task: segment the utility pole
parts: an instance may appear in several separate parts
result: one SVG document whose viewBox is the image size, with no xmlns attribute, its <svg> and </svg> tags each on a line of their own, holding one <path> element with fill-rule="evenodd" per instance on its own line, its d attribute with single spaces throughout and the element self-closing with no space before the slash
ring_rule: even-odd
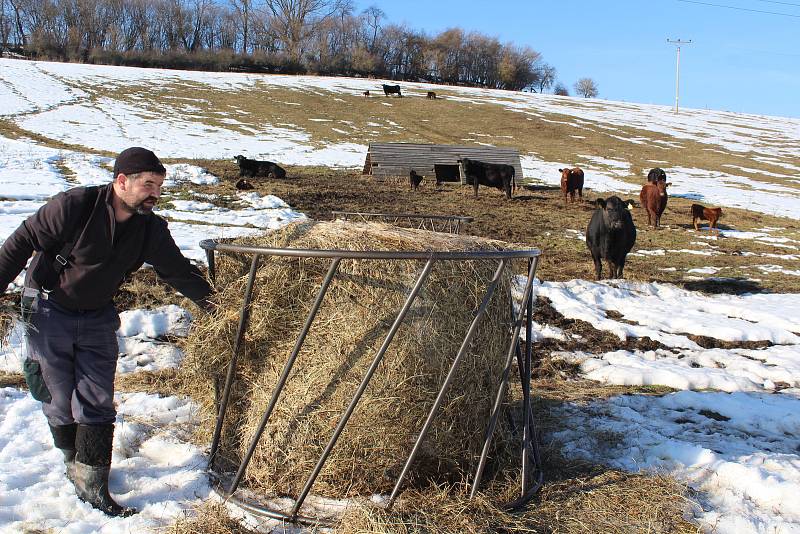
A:
<svg viewBox="0 0 800 534">
<path fill-rule="evenodd" d="M 675 113 L 678 113 L 679 107 L 679 91 L 680 69 L 680 54 L 681 46 L 691 44 L 692 40 L 684 41 L 680 39 L 675 40 L 667 39 L 667 42 L 676 46 L 677 61 L 676 62 L 676 84 L 675 107 Z"/>
</svg>

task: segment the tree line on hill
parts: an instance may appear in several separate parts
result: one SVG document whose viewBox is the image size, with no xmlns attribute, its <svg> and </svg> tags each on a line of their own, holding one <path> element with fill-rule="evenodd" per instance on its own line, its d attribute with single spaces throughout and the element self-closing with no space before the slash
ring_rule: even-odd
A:
<svg viewBox="0 0 800 534">
<path fill-rule="evenodd" d="M 374 5 L 357 14 L 352 0 L 229 0 L 225 3 L 209 0 L 0 0 L 0 45 L 29 58 L 122 65 L 206 70 L 361 76 L 544 92 L 556 84 L 556 69 L 544 61 L 540 53 L 528 47 L 500 43 L 497 38 L 453 28 L 432 36 L 405 26 L 389 23 L 384 12 Z M 557 84 L 562 94 L 567 91 L 562 84 Z"/>
</svg>

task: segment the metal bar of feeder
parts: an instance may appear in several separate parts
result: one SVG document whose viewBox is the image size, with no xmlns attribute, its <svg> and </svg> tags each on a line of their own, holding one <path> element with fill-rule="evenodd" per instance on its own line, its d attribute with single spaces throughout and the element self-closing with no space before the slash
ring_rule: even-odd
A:
<svg viewBox="0 0 800 534">
<path fill-rule="evenodd" d="M 206 249 L 206 253 L 208 268 L 209 277 L 213 284 L 215 282 L 216 275 L 215 264 L 215 251 L 212 249 Z"/>
<path fill-rule="evenodd" d="M 424 251 L 404 251 L 370 250 L 363 251 L 349 250 L 273 248 L 236 245 L 225 243 L 217 243 L 212 240 L 203 240 L 200 244 L 203 249 L 213 248 L 215 251 L 289 257 L 299 257 L 356 259 L 377 260 L 443 260 L 448 261 L 463 260 L 516 259 L 529 258 L 540 254 L 539 249 L 498 250 L 448 251 L 442 252 Z"/>
<path fill-rule="evenodd" d="M 380 348 L 349 405 L 307 481 L 291 512 L 292 516 L 296 515 L 310 491 L 326 461 L 376 370 L 412 304 L 428 276 L 435 260 L 431 258 L 427 261 L 414 286 L 397 316 Z"/>
<path fill-rule="evenodd" d="M 235 373 L 238 355 L 247 325 L 249 317 L 249 310 L 255 277 L 260 258 L 260 254 L 255 254 L 252 261 L 239 321 L 238 329 L 232 356 L 227 375 L 222 399 L 217 417 L 216 425 L 212 442 L 208 465 L 210 469 L 213 465 L 213 462 L 218 449 L 222 428 L 229 399 L 231 387 Z"/>
<path fill-rule="evenodd" d="M 456 369 L 464 355 L 467 351 L 479 324 L 484 315 L 498 283 L 503 270 L 506 264 L 506 260 L 500 260 L 498 267 L 489 285 L 479 308 L 467 332 L 459 350 L 439 391 L 436 399 L 420 432 L 409 456 L 397 480 L 387 504 L 387 509 L 391 508 L 399 493 L 401 485 L 422 444 L 443 401 L 444 397 L 455 374 Z"/>
<path fill-rule="evenodd" d="M 485 437 L 483 448 L 473 481 L 470 498 L 474 498 L 477 493 L 485 466 L 488 454 L 490 444 L 492 439 L 509 375 L 522 324 L 526 307 L 532 292 L 532 287 L 535 264 L 532 263 L 528 271 L 528 276 L 519 313 L 516 318 L 510 345 L 508 351 L 504 370 L 495 400 Z"/>
<path fill-rule="evenodd" d="M 530 417 L 531 413 L 530 392 L 531 371 L 532 359 L 532 344 L 531 340 L 532 332 L 533 298 L 528 299 L 526 309 L 526 345 L 522 384 L 523 402 L 523 418 L 524 423 L 523 427 L 522 450 L 522 468 L 521 497 L 525 496 L 527 490 L 530 473 L 530 459 L 529 455 L 530 451 L 531 432 Z M 536 269 L 536 265 L 531 265 L 537 260 L 533 259 L 528 259 L 529 272 L 535 273 Z"/>
<path fill-rule="evenodd" d="M 275 387 L 269 404 L 262 417 L 256 432 L 253 437 L 248 450 L 228 491 L 229 496 L 235 492 L 254 453 L 258 443 L 266 427 L 268 421 L 288 378 L 290 372 L 301 349 L 329 286 L 339 266 L 341 258 L 334 258 L 327 272 L 300 334 L 295 344 L 292 352 Z"/>
</svg>

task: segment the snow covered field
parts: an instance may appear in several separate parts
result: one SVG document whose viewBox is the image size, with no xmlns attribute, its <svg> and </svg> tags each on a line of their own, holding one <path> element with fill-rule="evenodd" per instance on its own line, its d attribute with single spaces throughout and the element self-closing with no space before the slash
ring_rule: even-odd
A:
<svg viewBox="0 0 800 534">
<path fill-rule="evenodd" d="M 557 441 L 565 455 L 628 470 L 652 469 L 668 472 L 698 491 L 694 517 L 708 532 L 800 533 L 800 385 L 800 294 L 705 295 L 665 284 L 618 281 L 600 283 L 574 280 L 536 283 L 536 292 L 567 318 L 583 320 L 622 339 L 646 336 L 661 344 L 658 350 L 555 354 L 579 366 L 585 376 L 611 385 L 665 385 L 677 391 L 663 396 L 625 395 L 588 404 L 566 403 L 559 408 L 564 430 L 545 439 Z M 242 132 L 232 115 L 210 126 L 193 117 L 192 103 L 182 102 L 155 114 L 147 101 L 136 103 L 86 99 L 88 89 L 99 86 L 186 84 L 230 91 L 268 83 L 294 89 L 356 95 L 375 86 L 374 80 L 187 72 L 0 60 L 0 116 L 44 137 L 86 148 L 52 148 L 29 139 L 0 138 L 0 242 L 55 193 L 74 186 L 108 182 L 112 160 L 101 153 L 140 144 L 170 158 L 230 158 L 238 152 L 292 164 L 361 167 L 367 146 L 345 142 L 322 145 L 301 128 L 290 124 L 265 124 L 257 131 Z M 0 388 L 0 532 L 40 529 L 68 532 L 137 532 L 166 525 L 211 495 L 204 473 L 205 454 L 186 439 L 198 418 L 188 400 L 134 393 L 118 394 L 119 416 L 115 445 L 112 489 L 122 503 L 140 508 L 141 513 L 126 519 L 110 519 L 77 500 L 62 472 L 61 454 L 52 449 L 50 435 L 38 406 L 23 390 Z M 682 139 L 700 140 L 716 150 L 751 151 L 755 160 L 783 164 L 785 184 L 757 181 L 736 174 L 677 167 L 670 169 L 671 193 L 723 205 L 800 219 L 799 168 L 787 165 L 785 159 L 800 158 L 800 120 L 694 110 L 677 117 L 664 107 L 448 87 L 462 99 L 484 105 L 494 103 L 531 116 L 556 113 L 580 128 L 629 126 Z M 172 193 L 179 184 L 192 195 L 192 186 L 213 184 L 216 178 L 189 164 L 169 165 L 162 210 L 181 249 L 194 261 L 205 261 L 197 242 L 208 237 L 234 237 L 273 229 L 304 216 L 275 196 L 250 193 L 224 199 L 194 193 L 190 200 Z M 192 317 L 186 311 L 172 305 L 156 310 L 130 310 L 121 315 L 119 374 L 177 367 L 181 351 L 163 339 L 165 335 L 184 336 Z M 596 179 L 596 189 L 633 195 L 639 189 L 623 178 L 630 174 L 629 162 L 586 152 L 580 162 Z M 757 232 L 724 231 L 732 239 L 778 243 L 797 259 L 798 241 L 780 237 L 780 229 L 766 228 Z M 557 184 L 556 163 L 539 160 L 532 151 L 522 159 L 527 178 Z M 25 350 L 17 334 L 11 346 L 0 353 L 0 370 L 17 373 Z M 729 342 L 761 341 L 762 348 L 704 348 L 688 336 L 706 336 Z M 537 338 L 565 336 L 556 327 L 540 325 Z M 409 95 L 428 90 L 429 86 L 409 84 Z M 664 254 L 663 250 L 638 250 L 637 255 Z"/>
</svg>

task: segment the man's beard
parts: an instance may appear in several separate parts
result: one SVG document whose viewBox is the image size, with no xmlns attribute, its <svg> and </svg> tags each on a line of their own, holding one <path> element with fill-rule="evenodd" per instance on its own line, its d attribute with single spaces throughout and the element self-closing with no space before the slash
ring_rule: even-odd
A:
<svg viewBox="0 0 800 534">
<path fill-rule="evenodd" d="M 125 207 L 130 213 L 142 215 L 148 215 L 152 212 L 154 207 L 158 200 L 156 197 L 151 196 L 134 205 L 124 202 L 122 203 Z M 149 201 L 152 201 L 153 205 L 151 206 L 146 206 L 145 203 Z"/>
</svg>

